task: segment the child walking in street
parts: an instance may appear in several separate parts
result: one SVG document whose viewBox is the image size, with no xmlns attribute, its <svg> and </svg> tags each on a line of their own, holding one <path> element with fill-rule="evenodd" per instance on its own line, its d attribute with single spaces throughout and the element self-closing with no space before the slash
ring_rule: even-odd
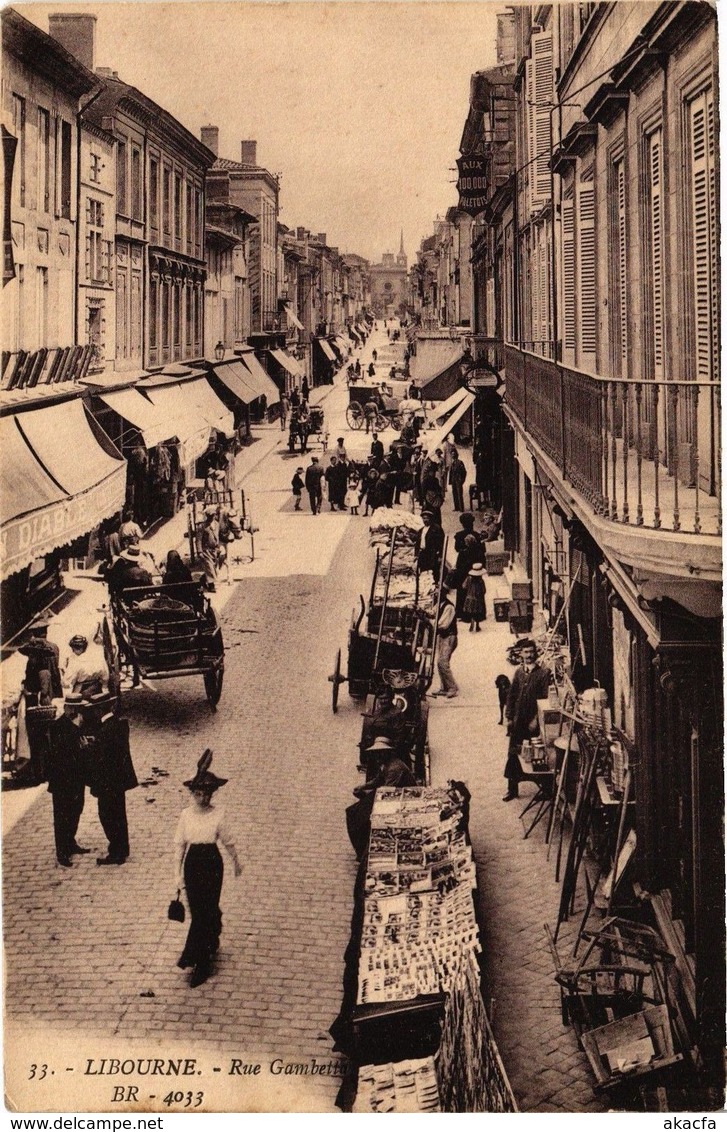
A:
<svg viewBox="0 0 727 1132">
<path fill-rule="evenodd" d="M 357 472 L 353 471 L 348 476 L 346 497 L 345 498 L 345 504 L 350 510 L 350 515 L 359 515 L 359 478 Z"/>
<path fill-rule="evenodd" d="M 302 467 L 298 467 L 291 481 L 292 491 L 295 501 L 294 511 L 300 511 L 301 507 L 301 498 L 304 485 L 304 481 L 302 477 L 303 469 Z"/>
</svg>

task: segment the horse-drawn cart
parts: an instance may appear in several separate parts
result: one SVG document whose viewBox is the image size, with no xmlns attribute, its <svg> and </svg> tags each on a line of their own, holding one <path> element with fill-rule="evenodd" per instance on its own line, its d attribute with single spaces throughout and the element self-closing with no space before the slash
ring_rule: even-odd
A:
<svg viewBox="0 0 727 1132">
<path fill-rule="evenodd" d="M 202 675 L 206 695 L 212 710 L 216 709 L 222 690 L 224 667 L 224 647 L 221 630 L 214 610 L 201 584 L 191 582 L 168 585 L 135 587 L 113 596 L 111 600 L 110 621 L 104 633 L 105 650 L 113 687 L 117 690 L 122 686 L 121 676 L 124 669 L 131 675 L 135 686 L 143 680 L 158 680 L 197 675 Z"/>
</svg>

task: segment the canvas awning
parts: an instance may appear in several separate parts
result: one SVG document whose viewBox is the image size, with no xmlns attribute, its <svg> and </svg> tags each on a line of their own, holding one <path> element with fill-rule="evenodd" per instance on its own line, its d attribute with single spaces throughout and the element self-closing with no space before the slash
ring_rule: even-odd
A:
<svg viewBox="0 0 727 1132">
<path fill-rule="evenodd" d="M 234 437 L 235 433 L 234 417 L 232 413 L 214 392 L 205 377 L 188 384 L 195 386 L 192 394 L 195 405 L 199 408 L 202 418 L 214 428 L 228 438 Z"/>
<path fill-rule="evenodd" d="M 0 489 L 4 503 L 4 520 L 2 524 L 2 580 L 41 557 L 83 535 L 123 506 L 126 490 L 126 462 L 107 437 L 103 445 L 92 430 L 81 399 L 68 401 L 0 419 L 0 440 L 3 456 L 0 466 Z"/>
<path fill-rule="evenodd" d="M 250 372 L 241 361 L 235 361 L 214 367 L 214 372 L 216 376 L 228 390 L 241 402 L 245 405 L 249 405 L 258 398 L 259 394 L 252 384 Z"/>
<path fill-rule="evenodd" d="M 342 356 L 344 360 L 347 358 L 350 352 L 350 345 L 343 336 L 337 335 L 335 339 L 335 344 L 338 344 L 342 352 Z"/>
<path fill-rule="evenodd" d="M 101 401 L 134 427 L 141 434 L 145 448 L 150 449 L 174 436 L 174 421 L 167 419 L 146 396 L 134 388 L 98 394 Z"/>
<path fill-rule="evenodd" d="M 146 387 L 144 391 L 154 406 L 161 411 L 163 417 L 173 423 L 173 432 L 180 444 L 180 461 L 185 467 L 197 459 L 208 449 L 210 437 L 210 422 L 206 420 L 196 402 L 195 396 L 198 383 L 206 380 L 203 378 L 192 381 L 184 382 L 167 382 Z"/>
<path fill-rule="evenodd" d="M 452 411 L 467 394 L 467 389 L 461 386 L 449 397 L 445 400 L 438 403 L 435 408 L 429 414 L 434 420 L 438 422 Z"/>
<path fill-rule="evenodd" d="M 281 349 L 271 349 L 269 352 L 279 365 L 291 376 L 295 378 L 303 378 L 304 372 L 301 368 L 297 360 Z"/>
<path fill-rule="evenodd" d="M 251 348 L 238 355 L 251 376 L 245 380 L 256 392 L 256 397 L 266 396 L 268 406 L 279 403 L 280 399 L 280 392 L 275 383 L 266 372 Z"/>
<path fill-rule="evenodd" d="M 474 402 L 474 395 L 465 390 L 464 395 L 444 421 L 433 431 L 427 431 L 421 434 L 421 439 L 427 449 L 432 451 L 442 444 L 444 439 L 453 429 L 457 423 Z"/>
<path fill-rule="evenodd" d="M 304 330 L 304 326 L 293 310 L 290 305 L 286 304 L 285 307 L 288 323 L 297 329 Z"/>
<path fill-rule="evenodd" d="M 325 338 L 317 338 L 313 340 L 318 344 L 326 358 L 333 363 L 337 363 L 338 359 L 330 343 Z"/>
</svg>

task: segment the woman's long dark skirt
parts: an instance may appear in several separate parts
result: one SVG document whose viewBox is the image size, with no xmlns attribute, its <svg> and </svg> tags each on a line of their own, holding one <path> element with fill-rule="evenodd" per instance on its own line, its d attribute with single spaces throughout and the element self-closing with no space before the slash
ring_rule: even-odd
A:
<svg viewBox="0 0 727 1132">
<path fill-rule="evenodd" d="M 219 906 L 223 877 L 223 862 L 217 844 L 191 844 L 188 850 L 184 864 L 184 877 L 191 921 L 185 947 L 179 962 L 181 966 L 209 965 L 211 959 L 218 947 L 222 924 L 222 918 Z"/>
</svg>

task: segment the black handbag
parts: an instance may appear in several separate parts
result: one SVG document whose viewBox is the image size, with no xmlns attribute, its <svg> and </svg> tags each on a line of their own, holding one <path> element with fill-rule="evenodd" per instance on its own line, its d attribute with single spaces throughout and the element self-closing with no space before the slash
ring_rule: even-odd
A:
<svg viewBox="0 0 727 1132">
<path fill-rule="evenodd" d="M 177 892 L 177 897 L 170 902 L 168 910 L 168 919 L 177 922 L 184 922 L 185 918 L 185 909 L 184 905 L 180 899 L 180 889 Z"/>
</svg>

